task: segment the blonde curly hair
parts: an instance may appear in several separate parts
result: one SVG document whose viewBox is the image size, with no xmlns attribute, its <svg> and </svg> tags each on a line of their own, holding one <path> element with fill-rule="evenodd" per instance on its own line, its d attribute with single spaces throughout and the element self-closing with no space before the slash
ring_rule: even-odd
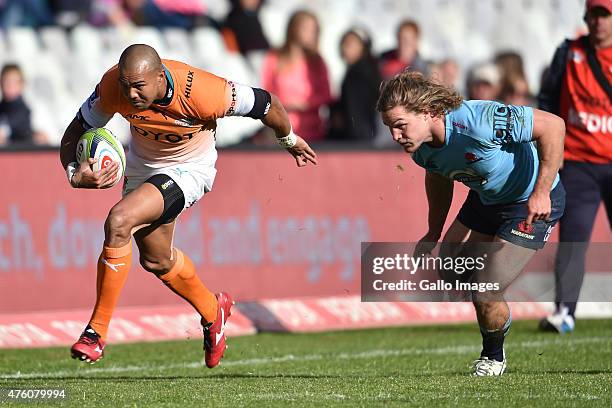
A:
<svg viewBox="0 0 612 408">
<path fill-rule="evenodd" d="M 403 106 L 408 112 L 423 113 L 427 113 L 435 117 L 440 117 L 457 108 L 461 105 L 463 98 L 455 91 L 426 78 L 420 72 L 412 71 L 405 71 L 382 83 L 380 87 L 380 95 L 378 99 L 376 107 L 377 111 L 382 112 L 392 109 L 397 106 Z"/>
</svg>

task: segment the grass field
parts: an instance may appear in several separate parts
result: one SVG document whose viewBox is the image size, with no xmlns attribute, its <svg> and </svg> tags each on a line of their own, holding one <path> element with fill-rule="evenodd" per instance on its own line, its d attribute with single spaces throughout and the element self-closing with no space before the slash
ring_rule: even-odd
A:
<svg viewBox="0 0 612 408">
<path fill-rule="evenodd" d="M 507 374 L 499 378 L 471 378 L 468 365 L 479 355 L 480 336 L 475 325 L 412 327 L 310 334 L 264 334 L 229 339 L 230 346 L 221 366 L 210 370 L 201 365 L 200 342 L 190 341 L 109 345 L 105 360 L 93 366 L 70 360 L 67 348 L 16 350 L 0 350 L 0 388 L 65 388 L 69 394 L 65 406 L 278 406 L 282 405 L 305 406 L 351 405 L 356 406 L 545 406 L 612 407 L 612 320 L 581 320 L 577 332 L 563 336 L 536 332 L 536 322 L 515 322 L 506 344 L 508 367 Z"/>
</svg>

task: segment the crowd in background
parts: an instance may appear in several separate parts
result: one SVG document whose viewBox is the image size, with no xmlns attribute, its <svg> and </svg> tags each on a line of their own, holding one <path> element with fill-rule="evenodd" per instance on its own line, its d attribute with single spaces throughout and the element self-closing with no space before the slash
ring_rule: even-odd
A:
<svg viewBox="0 0 612 408">
<path fill-rule="evenodd" d="M 206 3 L 199 0 L 1 0 L 2 13 L 0 17 L 0 25 L 4 28 L 11 26 L 28 26 L 36 28 L 49 25 L 57 25 L 70 28 L 82 23 L 87 23 L 98 26 L 113 25 L 117 26 L 133 24 L 140 25 L 147 25 L 159 27 L 177 27 L 190 29 L 199 24 L 210 24 L 206 11 Z"/>
<path fill-rule="evenodd" d="M 287 24 L 284 44 L 278 48 L 271 48 L 258 17 L 262 0 L 231 0 L 231 9 L 223 22 L 207 16 L 206 1 L 198 0 L 0 0 L 0 24 L 2 28 L 23 25 L 36 28 L 47 25 L 58 25 L 68 29 L 84 22 L 97 26 L 148 25 L 159 28 L 176 27 L 189 30 L 202 25 L 212 26 L 220 32 L 228 50 L 245 55 L 255 50 L 265 52 L 259 75 L 261 86 L 278 96 L 288 111 L 295 132 L 309 142 L 332 141 L 360 141 L 382 146 L 392 143 L 374 109 L 380 82 L 406 69 L 419 71 L 450 87 L 456 88 L 468 99 L 483 99 L 498 100 L 509 104 L 534 105 L 521 55 L 512 51 L 499 52 L 492 61 L 482 61 L 463 74 L 456 59 L 448 58 L 438 61 L 426 61 L 419 52 L 420 28 L 415 21 L 408 19 L 401 21 L 396 30 L 396 46 L 377 55 L 373 53 L 371 35 L 365 27 L 355 26 L 346 31 L 337 47 L 346 68 L 337 96 L 332 93 L 327 65 L 319 50 L 320 21 L 315 14 L 306 10 L 295 11 Z M 42 130 L 23 125 L 30 117 L 30 110 L 21 96 L 24 80 L 18 66 L 10 65 L 2 71 L 2 100 L 0 104 L 0 146 L 11 143 L 32 144 L 46 144 L 48 139 Z M 274 144 L 273 136 L 260 132 L 242 140 L 243 144 Z M 460 83 L 465 76 L 466 84 Z"/>
<path fill-rule="evenodd" d="M 258 72 L 262 87 L 277 95 L 287 110 L 295 132 L 309 142 L 365 142 L 375 146 L 393 145 L 392 139 L 382 125 L 375 109 L 380 83 L 407 69 L 418 71 L 438 82 L 456 89 L 467 99 L 496 100 L 506 104 L 536 106 L 536 98 L 530 93 L 544 84 L 538 95 L 540 108 L 560 115 L 566 122 L 564 162 L 560 175 L 568 195 L 565 214 L 560 223 L 560 243 L 571 243 L 558 253 L 555 266 L 556 282 L 556 312 L 541 322 L 541 328 L 562 333 L 574 331 L 574 315 L 585 270 L 585 255 L 598 209 L 603 199 L 612 228 L 612 145 L 609 134 L 612 127 L 612 0 L 587 0 L 581 3 L 583 20 L 589 28 L 584 37 L 561 43 L 549 71 L 543 72 L 539 84 L 529 84 L 522 55 L 514 50 L 500 50 L 490 59 L 467 67 L 468 73 L 461 72 L 463 65 L 453 58 L 447 57 L 432 61 L 424 58 L 420 52 L 421 28 L 414 19 L 405 19 L 397 25 L 394 48 L 378 53 L 373 52 L 371 34 L 366 27 L 356 25 L 345 31 L 337 45 L 345 70 L 338 92 L 332 92 L 329 65 L 320 51 L 321 22 L 315 13 L 305 10 L 295 11 L 288 20 L 283 45 L 272 48 L 260 21 L 261 0 L 231 0 L 231 9 L 222 22 L 209 16 L 207 9 L 211 0 L 0 0 L 0 29 L 23 25 L 36 28 L 48 25 L 60 26 L 68 30 L 83 23 L 99 26 L 117 26 L 144 25 L 162 28 L 174 27 L 189 30 L 202 25 L 211 26 L 218 30 L 228 51 L 246 56 L 253 51 L 265 53 Z M 49 143 L 49 136 L 32 125 L 32 111 L 22 96 L 26 83 L 20 66 L 11 63 L 4 66 L 0 74 L 0 146 L 10 144 L 28 145 Z M 275 144 L 274 136 L 259 131 L 241 141 L 245 144 Z M 523 9 L 517 19 L 503 23 L 511 26 L 530 17 Z M 488 33 L 502 31 L 501 37 L 511 37 L 503 27 L 494 26 Z M 537 14 L 526 27 L 534 27 L 544 23 Z M 487 41 L 473 43 L 485 48 L 495 36 L 483 37 Z M 556 9 L 570 10 L 570 1 L 565 1 Z M 526 53 L 539 47 L 521 47 Z M 478 25 L 487 25 L 486 19 L 479 19 Z M 420 6 L 433 4 L 428 0 Z"/>
</svg>

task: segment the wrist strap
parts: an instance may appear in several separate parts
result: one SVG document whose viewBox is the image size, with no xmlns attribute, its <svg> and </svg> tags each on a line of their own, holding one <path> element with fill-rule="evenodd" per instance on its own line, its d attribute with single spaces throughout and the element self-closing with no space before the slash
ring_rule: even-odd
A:
<svg viewBox="0 0 612 408">
<path fill-rule="evenodd" d="M 296 143 L 297 141 L 297 137 L 293 131 L 291 130 L 289 134 L 285 137 L 277 138 L 277 141 L 280 146 L 284 148 L 289 148 L 293 147 Z"/>
<path fill-rule="evenodd" d="M 72 162 L 68 164 L 66 168 L 66 173 L 69 183 L 72 184 L 72 178 L 78 166 L 78 163 L 76 162 Z"/>
<path fill-rule="evenodd" d="M 612 86 L 606 77 L 602 70 L 601 64 L 596 55 L 595 49 L 593 48 L 588 39 L 588 36 L 584 36 L 582 39 L 582 45 L 586 48 L 587 60 L 593 74 L 598 83 L 605 92 L 610 100 L 612 100 Z"/>
</svg>

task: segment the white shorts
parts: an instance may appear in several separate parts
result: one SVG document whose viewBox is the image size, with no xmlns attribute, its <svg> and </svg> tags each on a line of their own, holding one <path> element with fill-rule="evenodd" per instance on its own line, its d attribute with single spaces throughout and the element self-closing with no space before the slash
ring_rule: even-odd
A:
<svg viewBox="0 0 612 408">
<path fill-rule="evenodd" d="M 155 168 L 151 167 L 144 162 L 142 158 L 128 152 L 124 183 L 122 194 L 124 196 L 137 188 L 153 175 L 160 174 L 168 175 L 181 189 L 184 195 L 185 201 L 184 209 L 188 208 L 193 205 L 208 192 L 211 191 L 216 174 L 215 164 L 217 157 L 217 152 L 215 148 L 213 151 L 208 153 L 205 158 L 198 161 L 177 164 L 159 168 Z"/>
</svg>

